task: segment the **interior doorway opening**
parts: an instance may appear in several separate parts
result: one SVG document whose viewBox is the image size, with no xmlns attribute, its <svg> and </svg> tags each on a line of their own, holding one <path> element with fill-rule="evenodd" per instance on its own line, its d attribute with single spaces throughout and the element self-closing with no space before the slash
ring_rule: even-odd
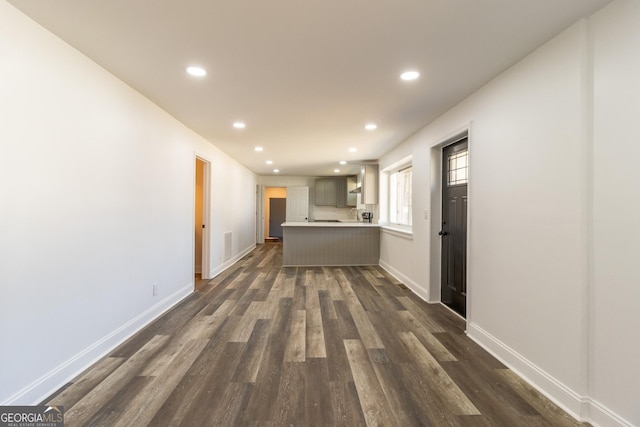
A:
<svg viewBox="0 0 640 427">
<path fill-rule="evenodd" d="M 195 161 L 194 196 L 194 288 L 198 290 L 198 284 L 204 280 L 210 278 L 209 263 L 209 231 L 208 227 L 209 219 L 209 187 L 210 163 L 196 156 Z"/>
<path fill-rule="evenodd" d="M 287 191 L 286 187 L 266 187 L 264 191 L 264 237 L 265 241 L 282 241 L 283 235 L 281 224 L 286 221 L 286 203 Z"/>
</svg>

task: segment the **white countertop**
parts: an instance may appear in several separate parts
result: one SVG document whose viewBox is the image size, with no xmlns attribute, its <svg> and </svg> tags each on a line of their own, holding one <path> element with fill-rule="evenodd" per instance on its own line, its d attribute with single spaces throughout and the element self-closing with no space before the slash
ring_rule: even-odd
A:
<svg viewBox="0 0 640 427">
<path fill-rule="evenodd" d="M 340 222 L 286 222 L 281 225 L 284 227 L 339 227 L 379 227 L 379 224 L 358 221 L 352 220 L 345 220 Z"/>
</svg>

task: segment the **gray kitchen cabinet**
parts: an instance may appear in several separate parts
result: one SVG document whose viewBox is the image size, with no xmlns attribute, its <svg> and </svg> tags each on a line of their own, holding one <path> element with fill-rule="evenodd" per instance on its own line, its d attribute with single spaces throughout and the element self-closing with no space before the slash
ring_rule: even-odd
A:
<svg viewBox="0 0 640 427">
<path fill-rule="evenodd" d="M 335 177 L 317 178 L 315 182 L 315 206 L 335 206 L 339 208 L 352 207 L 356 207 L 357 201 L 357 194 L 350 192 L 357 187 L 357 176 L 345 176 L 343 177 Z"/>
<path fill-rule="evenodd" d="M 363 173 L 361 184 L 362 189 L 361 192 L 361 196 L 362 204 L 378 204 L 378 184 L 379 168 L 378 164 L 364 164 L 362 169 Z"/>
<path fill-rule="evenodd" d="M 337 178 L 331 177 L 325 178 L 317 178 L 315 181 L 315 205 L 320 206 L 336 206 L 338 202 L 338 182 Z"/>
<path fill-rule="evenodd" d="M 347 177 L 337 177 L 337 201 L 336 206 L 340 208 L 347 207 Z"/>
<path fill-rule="evenodd" d="M 354 191 L 357 187 L 357 176 L 346 176 L 346 189 L 347 193 L 346 198 L 346 207 L 357 207 L 357 193 Z"/>
</svg>

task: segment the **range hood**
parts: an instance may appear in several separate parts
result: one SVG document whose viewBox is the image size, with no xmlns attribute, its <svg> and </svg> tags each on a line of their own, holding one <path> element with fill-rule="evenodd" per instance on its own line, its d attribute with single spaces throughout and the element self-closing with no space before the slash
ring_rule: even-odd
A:
<svg viewBox="0 0 640 427">
<path fill-rule="evenodd" d="M 361 193 L 362 190 L 361 187 L 356 187 L 356 188 L 348 192 L 351 193 Z"/>
</svg>

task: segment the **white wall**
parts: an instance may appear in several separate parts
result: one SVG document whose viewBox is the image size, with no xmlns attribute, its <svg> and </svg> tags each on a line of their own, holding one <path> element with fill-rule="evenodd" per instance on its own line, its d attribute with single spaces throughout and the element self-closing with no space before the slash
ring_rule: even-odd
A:
<svg viewBox="0 0 640 427">
<path fill-rule="evenodd" d="M 127 336 L 193 291 L 194 247 L 194 156 L 198 154 L 212 163 L 211 218 L 211 271 L 222 269 L 222 232 L 233 231 L 233 255 L 237 257 L 255 246 L 255 176 L 120 81 L 3 2 L 0 9 L 0 404 L 36 404 Z M 152 283 L 158 283 L 158 296 L 152 296 Z"/>
<path fill-rule="evenodd" d="M 593 48 L 593 229 L 592 278 L 592 360 L 590 373 L 591 397 L 615 413 L 619 414 L 635 425 L 640 425 L 640 313 L 640 270 L 637 265 L 640 254 L 640 169 L 640 129 L 637 122 L 640 117 L 640 1 L 622 0 L 614 3 L 597 14 L 590 21 L 591 41 Z"/>
<path fill-rule="evenodd" d="M 429 268 L 428 258 L 439 257 L 434 241 L 439 230 L 437 221 L 423 219 L 423 209 L 440 208 L 431 201 L 440 178 L 433 170 L 431 149 L 462 129 L 469 128 L 470 151 L 468 284 L 469 288 L 468 334 L 546 392 L 572 413 L 600 425 L 623 425 L 627 422 L 639 423 L 640 372 L 636 361 L 640 359 L 639 318 L 633 311 L 640 300 L 639 273 L 630 267 L 639 252 L 639 225 L 632 220 L 640 217 L 639 169 L 630 163 L 638 157 L 638 137 L 632 123 L 640 116 L 639 91 L 640 13 L 637 1 L 618 1 L 589 20 L 576 23 L 380 159 L 381 169 L 409 154 L 413 154 L 414 192 L 414 223 L 412 240 L 384 233 L 381 242 L 381 265 L 409 281 L 426 300 L 439 300 L 437 274 Z"/>
</svg>

